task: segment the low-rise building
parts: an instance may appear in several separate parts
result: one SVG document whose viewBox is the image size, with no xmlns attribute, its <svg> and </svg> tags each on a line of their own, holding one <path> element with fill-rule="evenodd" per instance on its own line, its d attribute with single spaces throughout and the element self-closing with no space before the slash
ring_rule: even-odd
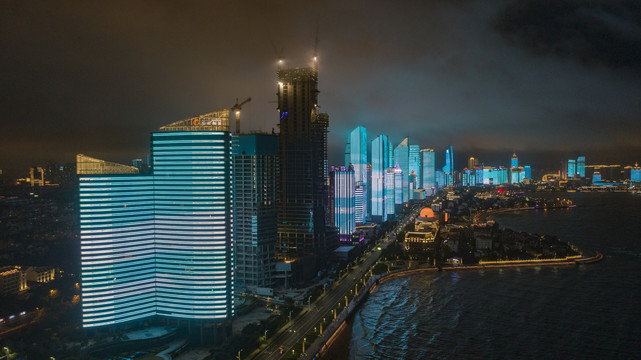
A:
<svg viewBox="0 0 641 360">
<path fill-rule="evenodd" d="M 19 267 L 15 266 L 6 266 L 4 267 L 0 267 L 0 295 L 4 295 L 15 294 L 25 290 L 27 290 L 27 282 L 26 277 Z"/>
<path fill-rule="evenodd" d="M 30 267 L 25 271 L 26 279 L 27 281 L 32 282 L 43 283 L 47 283 L 55 279 L 55 269 L 51 267 Z"/>
</svg>

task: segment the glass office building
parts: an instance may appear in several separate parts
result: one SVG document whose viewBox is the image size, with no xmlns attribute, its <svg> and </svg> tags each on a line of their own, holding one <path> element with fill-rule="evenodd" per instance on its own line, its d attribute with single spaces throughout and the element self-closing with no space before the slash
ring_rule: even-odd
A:
<svg viewBox="0 0 641 360">
<path fill-rule="evenodd" d="M 372 219 L 377 222 L 383 222 L 387 220 L 387 214 L 385 208 L 385 175 L 388 167 L 390 166 L 388 162 L 389 158 L 388 147 L 388 137 L 385 135 L 380 135 L 373 140 L 371 144 L 371 163 L 372 167 L 371 188 L 371 209 Z"/>
<path fill-rule="evenodd" d="M 415 174 L 415 178 L 414 182 L 415 186 L 415 189 L 422 188 L 422 175 L 420 165 L 421 161 L 420 156 L 420 147 L 417 145 L 409 145 L 409 167 L 408 171 Z M 410 194 L 412 193 L 410 190 Z"/>
<path fill-rule="evenodd" d="M 454 176 L 453 177 L 454 169 L 454 161 L 453 146 L 449 146 L 445 152 L 445 165 L 442 169 L 444 174 L 444 182 L 445 186 L 454 186 L 454 180 L 453 182 Z"/>
<path fill-rule="evenodd" d="M 332 186 L 333 190 L 334 214 L 334 225 L 338 230 L 341 241 L 351 241 L 351 236 L 356 227 L 356 187 L 354 167 L 350 166 L 348 168 L 344 167 L 333 167 L 330 171 L 330 176 L 333 182 Z"/>
<path fill-rule="evenodd" d="M 422 188 L 426 190 L 426 195 L 433 195 L 436 191 L 436 179 L 435 158 L 435 154 L 433 149 L 422 149 L 420 152 L 421 158 Z"/>
<path fill-rule="evenodd" d="M 576 167 L 577 167 L 576 170 L 577 176 L 580 178 L 585 178 L 585 163 L 586 159 L 585 156 L 580 156 L 577 158 Z"/>
<path fill-rule="evenodd" d="M 395 167 L 397 167 L 401 170 L 402 176 L 402 189 L 395 189 L 396 193 L 396 198 L 395 200 L 396 204 L 403 203 L 407 203 L 409 200 L 409 185 L 408 181 L 409 171 L 409 149 L 408 138 L 405 138 L 394 150 L 393 156 L 395 163 Z M 402 196 L 399 200 L 399 193 Z"/>
<path fill-rule="evenodd" d="M 572 159 L 569 159 L 567 162 L 567 178 L 574 178 L 576 175 L 576 160 Z"/>
<path fill-rule="evenodd" d="M 234 277 L 233 270 L 231 163 L 231 136 L 228 125 L 229 111 L 223 110 L 176 122 L 163 127 L 152 135 L 152 153 L 153 173 L 149 175 L 126 174 L 126 168 L 115 166 L 96 167 L 94 162 L 78 158 L 83 314 L 83 327 L 89 327 L 117 324 L 154 315 L 187 320 L 217 320 L 231 318 L 234 313 L 232 298 Z"/>
</svg>

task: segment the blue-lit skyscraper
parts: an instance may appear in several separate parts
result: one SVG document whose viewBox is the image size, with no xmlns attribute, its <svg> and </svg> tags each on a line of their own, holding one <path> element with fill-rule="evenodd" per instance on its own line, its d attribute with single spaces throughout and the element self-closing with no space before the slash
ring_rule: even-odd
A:
<svg viewBox="0 0 641 360">
<path fill-rule="evenodd" d="M 414 180 L 415 189 L 422 188 L 422 176 L 420 164 L 421 163 L 420 154 L 420 147 L 417 145 L 409 145 L 409 169 L 410 175 L 413 171 L 415 175 L 415 182 Z M 412 197 L 410 194 L 410 198 Z"/>
<path fill-rule="evenodd" d="M 630 173 L 630 178 L 631 182 L 638 183 L 636 182 L 641 182 L 641 166 L 640 168 L 637 162 L 634 167 L 631 168 Z"/>
<path fill-rule="evenodd" d="M 567 162 L 567 178 L 574 178 L 576 175 L 576 160 L 572 159 L 569 159 Z"/>
<path fill-rule="evenodd" d="M 454 159 L 453 146 L 449 146 L 445 152 L 445 165 L 442 169 L 444 173 L 445 186 L 453 186 L 454 163 Z"/>
<path fill-rule="evenodd" d="M 360 183 L 366 186 L 368 182 L 367 175 L 367 133 L 365 127 L 359 126 L 348 133 L 346 141 L 345 152 L 345 165 L 353 164 L 356 183 Z"/>
<path fill-rule="evenodd" d="M 501 167 L 487 167 L 487 166 L 483 168 L 483 185 L 500 185 L 508 183 L 508 169 Z"/>
<path fill-rule="evenodd" d="M 232 190 L 231 136 L 228 125 L 229 111 L 223 110 L 180 121 L 163 127 L 152 135 L 152 153 L 153 173 L 149 175 L 126 174 L 126 169 L 115 165 L 101 166 L 99 161 L 78 157 L 83 299 L 83 327 L 117 324 L 154 315 L 172 318 L 209 321 L 227 319 L 233 316 L 233 296 Z"/>
<path fill-rule="evenodd" d="M 405 187 L 404 180 L 404 175 L 402 170 L 398 163 L 394 166 L 394 188 L 395 196 L 394 194 L 395 200 L 395 213 L 399 212 L 405 202 L 403 202 L 404 192 L 405 194 L 404 187 Z"/>
<path fill-rule="evenodd" d="M 366 200 L 367 192 L 367 188 L 363 185 L 356 185 L 355 192 L 355 219 L 357 225 L 363 225 L 366 221 L 366 217 L 367 205 L 366 207 L 367 199 Z"/>
<path fill-rule="evenodd" d="M 350 167 L 332 167 L 330 171 L 330 178 L 333 182 L 330 187 L 333 189 L 334 215 L 334 225 L 338 229 L 340 240 L 351 240 L 351 236 L 355 229 L 356 225 L 356 207 L 355 196 L 356 186 L 354 169 L 351 165 Z"/>
<path fill-rule="evenodd" d="M 585 178 L 585 163 L 586 159 L 585 156 L 579 156 L 577 159 L 577 167 L 576 172 L 578 177 L 581 178 Z"/>
<path fill-rule="evenodd" d="M 387 214 L 385 208 L 385 175 L 388 167 L 390 166 L 388 162 L 389 156 L 388 137 L 385 135 L 380 135 L 373 140 L 371 144 L 371 163 L 372 167 L 371 200 L 371 207 L 372 219 L 377 222 L 383 222 L 387 220 Z"/>
<path fill-rule="evenodd" d="M 408 138 L 405 138 L 394 150 L 394 155 L 393 155 L 396 166 L 401 170 L 402 176 L 402 184 L 403 188 L 401 189 L 395 188 L 396 196 L 395 203 L 407 203 L 409 200 L 409 186 L 408 182 L 409 170 L 409 149 Z M 398 198 L 399 192 L 402 196 L 400 199 Z M 395 186 L 398 184 L 396 182 Z"/>
<path fill-rule="evenodd" d="M 156 265 L 154 227 L 154 185 L 152 176 L 133 175 L 139 173 L 137 168 L 110 163 L 81 155 L 77 155 L 77 169 L 79 176 L 79 200 L 82 298 L 82 324 L 84 328 L 116 324 L 156 315 Z"/>
<path fill-rule="evenodd" d="M 228 110 L 181 121 L 162 127 L 160 131 L 152 134 L 152 153 L 154 184 L 156 278 L 156 305 L 158 315 L 186 319 L 225 319 L 233 315 L 232 191 L 231 135 L 228 129 Z"/>
<path fill-rule="evenodd" d="M 513 154 L 511 158 L 511 168 L 514 168 L 518 167 L 518 157 L 515 152 Z"/>
<path fill-rule="evenodd" d="M 436 191 L 436 179 L 435 158 L 435 154 L 433 149 L 423 149 L 420 151 L 421 159 L 422 186 L 426 191 L 426 195 L 433 195 Z"/>
<path fill-rule="evenodd" d="M 511 175 L 510 182 L 513 184 L 518 184 L 522 183 L 525 175 L 525 172 L 523 167 L 516 167 L 510 169 L 510 177 Z"/>
<path fill-rule="evenodd" d="M 353 164 L 354 169 L 354 173 L 356 184 L 363 187 L 365 198 L 361 205 L 364 211 L 362 219 L 357 219 L 357 223 L 363 223 L 368 212 L 367 208 L 368 204 L 367 193 L 368 195 L 368 165 L 367 142 L 367 135 L 366 128 L 362 126 L 359 126 L 348 133 L 346 140 L 345 153 L 345 165 Z"/>
<path fill-rule="evenodd" d="M 388 168 L 385 175 L 385 198 L 384 202 L 387 215 L 388 219 L 394 218 L 395 214 L 395 177 L 394 168 Z"/>
<path fill-rule="evenodd" d="M 527 165 L 525 166 L 524 167 L 524 178 L 532 180 L 532 175 L 531 166 Z"/>
</svg>

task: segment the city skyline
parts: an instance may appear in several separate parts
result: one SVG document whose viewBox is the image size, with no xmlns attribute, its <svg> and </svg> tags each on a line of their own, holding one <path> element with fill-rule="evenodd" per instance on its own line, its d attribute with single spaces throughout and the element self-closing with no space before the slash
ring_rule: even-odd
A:
<svg viewBox="0 0 641 360">
<path fill-rule="evenodd" d="M 641 86 L 636 80 L 641 64 L 638 36 L 626 37 L 640 13 L 619 4 L 576 2 L 559 9 L 559 2 L 526 2 L 517 7 L 511 2 L 474 3 L 469 0 L 454 4 L 436 1 L 399 7 L 384 3 L 368 3 L 369 19 L 355 17 L 363 3 L 282 4 L 258 5 L 241 2 L 222 5 L 195 3 L 188 6 L 169 4 L 42 4 L 35 6 L 8 3 L 2 17 L 2 45 L 3 103 L 1 168 L 6 176 L 21 177 L 26 169 L 46 160 L 71 162 L 77 152 L 123 163 L 145 156 L 152 130 L 182 115 L 233 106 L 238 98 L 253 97 L 252 102 L 243 106 L 242 128 L 269 131 L 279 123 L 274 98 L 276 60 L 283 56 L 286 67 L 307 66 L 312 56 L 318 29 L 318 46 L 323 112 L 332 113 L 333 119 L 328 141 L 329 163 L 340 163 L 345 133 L 359 124 L 371 129 L 370 138 L 386 133 L 394 145 L 411 133 L 414 143 L 438 150 L 452 144 L 463 158 L 471 155 L 493 163 L 513 152 L 528 155 L 535 168 L 556 168 L 561 160 L 583 154 L 593 163 L 611 162 L 629 165 L 637 161 L 641 150 L 639 121 Z M 554 44 L 540 32 L 546 25 L 562 30 L 574 24 L 571 20 L 599 28 L 603 33 L 580 28 L 573 39 L 565 35 Z M 223 31 L 227 26 L 194 20 L 214 14 L 232 14 L 236 32 Z M 533 30 L 528 39 L 514 24 L 525 23 Z M 611 45 L 592 42 L 600 35 L 607 36 Z M 530 12 L 546 16 L 547 23 L 529 17 Z M 273 20 L 285 17 L 291 20 L 288 24 Z M 538 44 L 536 52 L 523 44 Z M 291 24 L 302 31 L 289 32 Z M 574 43 L 590 44 L 579 48 Z"/>
</svg>

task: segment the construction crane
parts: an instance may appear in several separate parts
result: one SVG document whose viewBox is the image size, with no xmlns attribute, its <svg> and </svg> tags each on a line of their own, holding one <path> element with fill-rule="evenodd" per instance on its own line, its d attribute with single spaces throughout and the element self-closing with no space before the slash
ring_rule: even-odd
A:
<svg viewBox="0 0 641 360">
<path fill-rule="evenodd" d="M 232 106 L 231 111 L 235 111 L 235 132 L 236 134 L 240 134 L 240 109 L 241 111 L 243 105 L 251 101 L 251 97 L 247 98 L 247 99 L 240 103 L 238 103 L 238 97 L 236 100 L 236 104 Z"/>
</svg>

